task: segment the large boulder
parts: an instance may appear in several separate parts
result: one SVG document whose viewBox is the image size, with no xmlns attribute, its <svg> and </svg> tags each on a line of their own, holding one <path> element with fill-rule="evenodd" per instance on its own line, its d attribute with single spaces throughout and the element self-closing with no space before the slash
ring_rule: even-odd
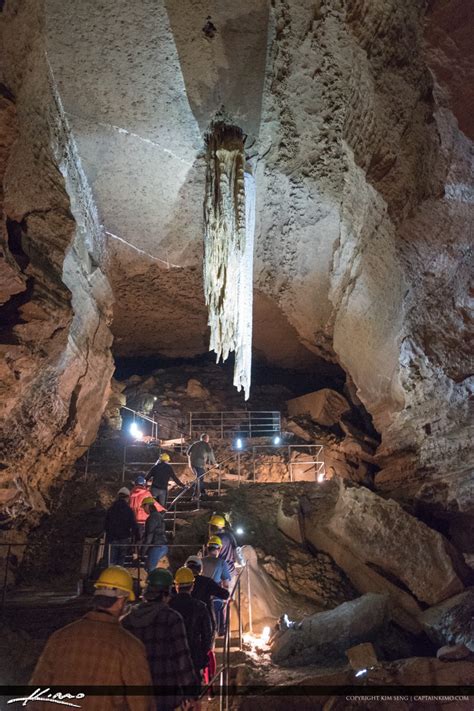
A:
<svg viewBox="0 0 474 711">
<path fill-rule="evenodd" d="M 392 500 L 386 500 L 363 487 L 346 486 L 337 479 L 322 484 L 314 495 L 305 497 L 302 503 L 305 537 L 318 548 L 324 550 L 331 545 L 331 540 L 341 543 L 358 559 L 377 570 L 402 589 L 407 589 L 420 601 L 433 605 L 463 590 L 464 586 L 456 571 L 447 542 L 442 535 L 404 511 L 399 504 Z"/>
<path fill-rule="evenodd" d="M 310 415 L 313 420 L 322 425 L 327 426 L 331 426 L 338 423 L 343 413 L 350 411 L 350 405 L 344 397 L 335 391 L 327 388 L 325 388 L 287 401 L 288 412 L 290 416 Z"/>
<path fill-rule="evenodd" d="M 296 627 L 280 632 L 273 642 L 271 651 L 272 661 L 283 666 L 296 666 L 312 664 L 320 664 L 327 666 L 336 663 L 347 663 L 346 650 L 359 643 L 375 640 L 387 625 L 390 618 L 388 596 L 370 593 L 356 599 L 342 604 L 332 610 L 318 613 L 306 618 Z"/>
<path fill-rule="evenodd" d="M 418 617 L 422 611 L 419 601 L 432 605 L 462 591 L 464 586 L 455 569 L 448 545 L 443 536 L 408 514 L 394 501 L 384 499 L 363 487 L 349 486 L 337 479 L 323 483 L 299 499 L 299 521 L 303 538 L 317 549 L 328 553 L 360 592 L 376 592 L 388 594 L 392 600 L 394 619 L 406 629 L 415 632 L 422 630 Z M 286 533 L 290 530 L 289 522 L 280 518 Z"/>
<path fill-rule="evenodd" d="M 420 619 L 422 625 L 428 635 L 436 644 L 445 645 L 461 644 L 466 646 L 470 651 L 474 652 L 474 587 L 426 610 L 421 614 Z"/>
<path fill-rule="evenodd" d="M 186 388 L 186 392 L 187 396 L 191 398 L 204 400 L 210 398 L 210 394 L 209 390 L 202 385 L 197 379 L 189 379 Z"/>
</svg>

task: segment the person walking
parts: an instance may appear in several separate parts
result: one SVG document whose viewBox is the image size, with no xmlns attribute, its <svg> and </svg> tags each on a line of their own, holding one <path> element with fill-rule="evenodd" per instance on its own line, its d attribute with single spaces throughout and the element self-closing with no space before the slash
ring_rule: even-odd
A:
<svg viewBox="0 0 474 711">
<path fill-rule="evenodd" d="M 211 536 L 207 545 L 207 555 L 202 559 L 203 575 L 211 579 L 214 583 L 228 591 L 231 585 L 232 575 L 227 562 L 224 558 L 220 557 L 220 553 L 222 549 L 222 540 L 217 536 Z M 216 596 L 213 601 L 214 615 L 216 623 L 217 634 L 221 636 L 225 633 L 225 603 L 223 599 Z"/>
<path fill-rule="evenodd" d="M 135 480 L 135 485 L 130 494 L 129 504 L 135 516 L 140 536 L 140 542 L 143 538 L 145 529 L 145 524 L 148 517 L 148 514 L 142 506 L 144 499 L 150 497 L 150 493 L 147 489 L 145 475 L 138 475 Z M 157 511 L 165 511 L 165 509 L 159 502 L 155 500 L 155 507 Z"/>
<path fill-rule="evenodd" d="M 227 563 L 232 577 L 234 574 L 236 564 L 242 565 L 242 561 L 235 537 L 231 531 L 226 526 L 225 518 L 221 515 L 213 514 L 209 521 L 209 530 L 210 536 L 217 536 L 221 541 L 221 545 L 218 557 L 224 559 Z"/>
<path fill-rule="evenodd" d="M 145 646 L 154 686 L 159 688 L 159 695 L 155 697 L 157 711 L 170 711 L 186 701 L 196 697 L 199 687 L 187 639 L 186 630 L 183 619 L 179 613 L 169 607 L 173 577 L 170 571 L 162 568 L 153 570 L 149 575 L 144 596 L 145 601 L 132 609 L 131 613 L 126 617 L 123 623 L 124 627 L 138 638 Z"/>
<path fill-rule="evenodd" d="M 208 653 L 212 649 L 213 635 L 211 618 L 206 606 L 202 601 L 195 599 L 191 595 L 194 584 L 194 575 L 188 567 L 181 567 L 176 572 L 174 580 L 177 593 L 171 601 L 170 606 L 182 616 L 186 629 L 187 637 L 196 675 L 201 683 L 203 670 L 208 666 Z"/>
<path fill-rule="evenodd" d="M 204 478 L 206 470 L 206 465 L 218 467 L 213 450 L 209 442 L 209 434 L 203 433 L 198 441 L 191 444 L 187 451 L 188 461 L 189 466 L 192 470 L 196 477 L 194 491 L 194 498 L 198 500 L 201 495 L 206 495 Z"/>
<path fill-rule="evenodd" d="M 148 546 L 146 567 L 148 573 L 155 569 L 159 561 L 165 556 L 168 551 L 166 532 L 166 526 L 163 512 L 158 512 L 155 507 L 155 499 L 150 496 L 143 500 L 142 505 L 147 515 L 143 540 L 143 545 Z"/>
<path fill-rule="evenodd" d="M 123 486 L 118 492 L 117 498 L 107 512 L 105 522 L 105 531 L 106 537 L 105 542 L 106 560 L 111 565 L 123 565 L 130 548 L 125 545 L 139 540 L 140 532 L 134 514 L 129 504 L 130 490 Z"/>
<path fill-rule="evenodd" d="M 96 582 L 92 610 L 80 619 L 53 633 L 48 640 L 35 668 L 29 683 L 34 688 L 46 689 L 59 686 L 66 693 L 71 686 L 84 690 L 85 697 L 76 702 L 83 711 L 150 711 L 154 708 L 152 694 L 152 680 L 144 646 L 137 638 L 121 627 L 120 621 L 128 602 L 135 600 L 132 577 L 124 568 L 113 566 L 103 571 Z M 87 687 L 121 687 L 118 695 L 107 694 L 94 696 Z M 150 695 L 133 696 L 133 691 L 128 692 L 127 687 L 150 687 Z M 42 702 L 35 699 L 34 708 L 43 711 L 51 711 L 51 700 Z"/>
<path fill-rule="evenodd" d="M 214 676 L 216 671 L 216 657 L 214 649 L 215 639 L 215 634 L 217 630 L 216 611 L 215 613 L 214 603 L 220 603 L 223 607 L 226 601 L 229 597 L 229 591 L 224 587 L 216 583 L 213 579 L 202 574 L 203 566 L 202 559 L 197 556 L 189 556 L 185 564 L 192 572 L 194 576 L 194 585 L 191 594 L 192 597 L 203 602 L 206 606 L 210 615 L 213 629 L 213 640 L 212 647 L 208 653 L 208 662 L 204 672 L 204 683 L 208 684 Z M 212 688 L 210 692 L 212 696 Z"/>
<path fill-rule="evenodd" d="M 166 453 L 162 453 L 159 459 L 146 475 L 146 481 L 151 481 L 151 495 L 165 508 L 166 504 L 169 481 L 171 478 L 179 487 L 184 488 L 184 484 L 179 479 L 176 475 L 173 468 L 170 463 L 170 456 Z"/>
<path fill-rule="evenodd" d="M 208 541 L 207 546 L 207 555 L 202 558 L 202 575 L 211 579 L 217 584 L 227 589 L 229 588 L 232 576 L 227 562 L 219 556 L 222 546 L 222 540 L 217 536 L 211 536 Z"/>
<path fill-rule="evenodd" d="M 203 574 L 203 559 L 197 556 L 189 556 L 185 564 L 192 572 L 194 576 L 194 585 L 191 594 L 193 598 L 200 600 L 205 603 L 212 620 L 213 630 L 216 626 L 215 612 L 213 604 L 214 599 L 225 601 L 229 598 L 229 592 L 225 585 L 221 585 L 231 579 L 230 576 L 221 582 L 216 582 L 213 578 Z M 221 561 L 225 565 L 225 561 Z"/>
</svg>

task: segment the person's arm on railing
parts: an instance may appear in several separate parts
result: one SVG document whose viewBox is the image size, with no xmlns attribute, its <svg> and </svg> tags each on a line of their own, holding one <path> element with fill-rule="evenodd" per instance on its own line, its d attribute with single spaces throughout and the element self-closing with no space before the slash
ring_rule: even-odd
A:
<svg viewBox="0 0 474 711">
<path fill-rule="evenodd" d="M 211 578 L 209 578 L 209 593 L 214 597 L 219 599 L 226 600 L 229 598 L 229 591 L 227 588 L 223 587 L 217 583 Z"/>
<path fill-rule="evenodd" d="M 177 476 L 172 466 L 170 464 L 171 473 L 170 477 L 176 484 L 182 488 L 186 487 L 185 486 L 185 483 L 184 485 Z"/>
</svg>

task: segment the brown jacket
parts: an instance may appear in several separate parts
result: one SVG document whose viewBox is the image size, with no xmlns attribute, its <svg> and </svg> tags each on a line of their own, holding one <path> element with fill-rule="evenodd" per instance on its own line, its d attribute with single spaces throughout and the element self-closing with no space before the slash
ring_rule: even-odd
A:
<svg viewBox="0 0 474 711">
<path fill-rule="evenodd" d="M 91 611 L 79 620 L 62 628 L 51 635 L 33 673 L 30 683 L 42 689 L 52 686 L 60 686 L 63 693 L 68 692 L 68 686 L 151 686 L 152 682 L 144 646 L 136 637 L 123 629 L 118 619 L 105 611 Z M 149 711 L 154 708 L 153 698 L 149 696 L 130 696 L 126 695 L 108 696 L 91 696 L 84 688 L 85 698 L 75 701 L 83 711 Z M 52 711 L 56 706 L 48 702 L 34 702 L 35 711 Z"/>
</svg>

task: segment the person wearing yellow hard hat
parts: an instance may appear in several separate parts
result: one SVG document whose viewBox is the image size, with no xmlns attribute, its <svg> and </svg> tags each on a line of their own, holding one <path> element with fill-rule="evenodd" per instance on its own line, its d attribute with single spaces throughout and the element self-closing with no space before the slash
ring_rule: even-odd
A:
<svg viewBox="0 0 474 711">
<path fill-rule="evenodd" d="M 224 589 L 229 590 L 231 583 L 232 575 L 228 564 L 226 560 L 220 556 L 222 548 L 222 541 L 219 535 L 211 535 L 207 544 L 207 555 L 202 558 L 202 573 Z M 224 634 L 225 628 L 225 601 L 215 597 L 213 601 L 214 614 L 216 622 L 216 628 L 218 635 Z M 222 517 L 213 516 L 210 520 L 215 520 Z"/>
<path fill-rule="evenodd" d="M 60 687 L 66 691 L 72 687 L 112 687 L 119 686 L 125 689 L 122 696 L 95 696 L 85 693 L 83 700 L 78 701 L 78 705 L 86 711 L 113 711 L 120 708 L 126 711 L 150 711 L 153 706 L 151 697 L 131 695 L 127 691 L 127 687 L 152 687 L 152 680 L 144 646 L 138 639 L 123 628 L 120 622 L 128 600 L 134 600 L 133 581 L 127 570 L 119 566 L 112 566 L 102 571 L 96 583 L 92 610 L 80 619 L 53 633 L 46 645 L 36 666 L 29 683 L 36 688 Z M 41 708 L 44 704 L 38 703 L 34 705 Z"/>
<path fill-rule="evenodd" d="M 145 476 L 142 474 L 136 476 L 133 489 L 131 490 L 130 495 L 129 504 L 135 516 L 140 535 L 140 540 L 142 540 L 144 535 L 145 525 L 148 515 L 142 505 L 144 499 L 150 496 L 149 490 L 147 489 Z M 165 511 L 164 507 L 155 500 L 155 508 L 159 511 Z"/>
<path fill-rule="evenodd" d="M 145 530 L 143 538 L 143 543 L 147 556 L 146 568 L 149 573 L 156 568 L 159 561 L 167 554 L 168 550 L 164 512 L 156 510 L 156 500 L 151 496 L 143 498 L 142 506 L 147 516 L 145 523 Z"/>
<path fill-rule="evenodd" d="M 232 532 L 228 526 L 225 517 L 219 514 L 213 514 L 209 521 L 209 532 L 210 536 L 218 536 L 221 540 L 221 546 L 217 557 L 224 559 L 227 563 L 232 577 L 234 573 L 236 563 L 240 564 L 242 563 L 237 545 L 237 542 Z"/>
<path fill-rule="evenodd" d="M 212 648 L 213 640 L 213 629 L 210 615 L 205 603 L 191 596 L 194 584 L 194 573 L 187 567 L 181 567 L 175 572 L 174 581 L 177 593 L 170 602 L 170 607 L 176 611 L 182 616 L 186 629 L 188 643 L 197 677 L 202 681 L 203 672 L 208 664 L 208 655 Z"/>
<path fill-rule="evenodd" d="M 164 508 L 166 505 L 169 482 L 171 478 L 177 486 L 184 488 L 184 484 L 179 479 L 176 475 L 173 468 L 170 463 L 171 459 L 169 453 L 163 452 L 146 476 L 146 481 L 151 483 L 151 494 Z"/>
</svg>

